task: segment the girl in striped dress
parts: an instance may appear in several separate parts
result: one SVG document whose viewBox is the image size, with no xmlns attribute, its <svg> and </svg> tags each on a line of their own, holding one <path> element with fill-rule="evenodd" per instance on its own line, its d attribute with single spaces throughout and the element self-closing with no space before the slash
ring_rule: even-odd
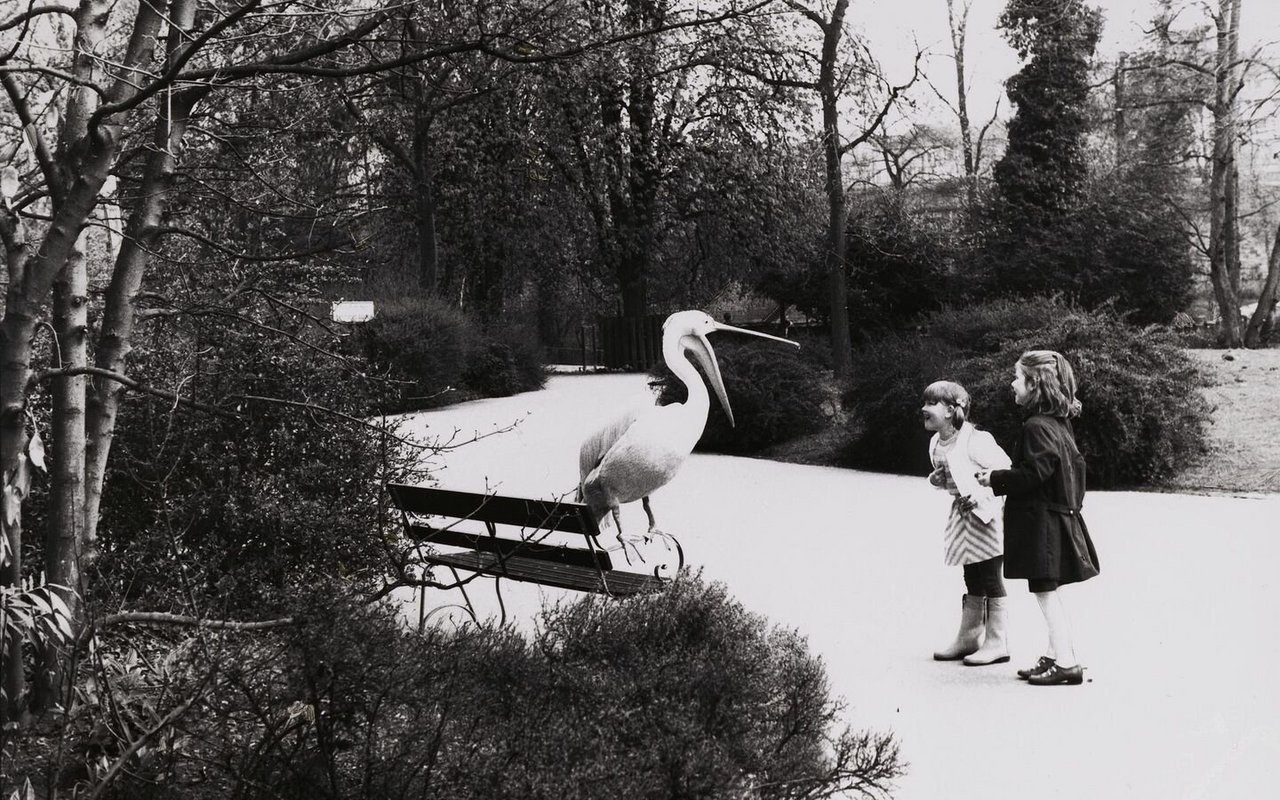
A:
<svg viewBox="0 0 1280 800">
<path fill-rule="evenodd" d="M 1001 503 L 988 488 L 980 486 L 973 477 L 978 470 L 1007 469 L 1012 462 L 990 433 L 976 429 L 968 419 L 972 399 L 962 385 L 951 381 L 936 381 L 925 388 L 922 418 L 925 429 L 935 432 L 928 447 L 933 470 L 928 479 L 933 486 L 949 491 L 954 497 L 944 533 L 945 564 L 963 567 L 966 592 L 962 598 L 961 624 L 956 637 L 947 647 L 934 653 L 934 659 L 944 661 L 961 660 L 969 667 L 1008 662 L 1006 592 L 1002 577 L 1003 545 Z"/>
</svg>

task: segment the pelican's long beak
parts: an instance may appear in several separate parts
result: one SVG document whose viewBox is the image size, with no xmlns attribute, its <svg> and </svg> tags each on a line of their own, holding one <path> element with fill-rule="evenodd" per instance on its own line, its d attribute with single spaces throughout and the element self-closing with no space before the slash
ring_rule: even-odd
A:
<svg viewBox="0 0 1280 800">
<path fill-rule="evenodd" d="M 737 327 L 718 322 L 713 325 L 715 325 L 715 332 L 730 332 L 750 335 L 764 338 L 794 346 L 800 348 L 800 343 L 791 340 L 752 330 Z"/>
<path fill-rule="evenodd" d="M 700 334 L 682 336 L 682 343 L 686 352 L 698 362 L 709 381 L 731 425 L 735 426 L 734 416 L 728 400 L 721 373 L 716 356 L 707 339 Z"/>
<path fill-rule="evenodd" d="M 714 351 L 705 336 L 696 334 L 683 337 L 685 348 L 700 364 L 710 383 L 731 425 L 735 426 L 734 418 Z M 729 332 L 745 334 L 765 338 L 799 347 L 799 343 L 784 338 L 716 322 L 713 332 Z"/>
</svg>

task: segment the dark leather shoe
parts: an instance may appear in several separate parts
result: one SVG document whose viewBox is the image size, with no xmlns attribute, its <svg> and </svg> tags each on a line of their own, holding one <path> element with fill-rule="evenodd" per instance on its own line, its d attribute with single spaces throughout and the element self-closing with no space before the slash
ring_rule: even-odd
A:
<svg viewBox="0 0 1280 800">
<path fill-rule="evenodd" d="M 1056 663 L 1053 659 L 1046 656 L 1041 656 L 1035 665 L 1029 668 L 1016 670 L 1016 673 L 1019 679 L 1026 680 L 1033 676 L 1039 675 L 1043 673 Z"/>
<path fill-rule="evenodd" d="M 1028 684 L 1039 686 L 1062 685 L 1078 685 L 1083 683 L 1083 667 L 1079 665 L 1068 668 L 1064 668 L 1054 663 L 1041 674 L 1028 677 Z"/>
</svg>

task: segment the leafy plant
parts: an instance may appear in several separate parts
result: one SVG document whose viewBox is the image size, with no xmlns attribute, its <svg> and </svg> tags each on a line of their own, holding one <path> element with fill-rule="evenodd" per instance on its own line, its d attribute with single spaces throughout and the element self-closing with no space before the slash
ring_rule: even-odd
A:
<svg viewBox="0 0 1280 800">
<path fill-rule="evenodd" d="M 846 402 L 864 424 L 846 459 L 852 465 L 919 474 L 927 472 L 926 435 L 918 419 L 922 389 L 934 380 L 949 379 L 963 383 L 975 400 L 970 419 L 993 433 L 1008 450 L 1016 440 L 1023 413 L 1012 401 L 1009 386 L 1017 358 L 1027 349 L 1060 350 L 1074 366 L 1085 412 L 1074 424 L 1078 442 L 1087 460 L 1089 486 L 1100 488 L 1153 484 L 1204 453 L 1208 406 L 1198 391 L 1208 380 L 1182 351 L 1174 335 L 1160 327 L 1134 327 L 1110 310 L 1084 311 L 1049 298 L 1030 301 L 999 301 L 972 308 L 946 310 L 928 318 L 921 334 L 890 337 L 859 352 Z"/>
<path fill-rule="evenodd" d="M 754 342 L 735 343 L 719 339 L 715 344 L 717 357 L 736 422 L 732 427 L 713 395 L 706 427 L 697 447 L 704 451 L 742 454 L 758 452 L 770 446 L 820 429 L 827 422 L 822 406 L 827 396 L 824 380 L 825 371 L 811 360 L 784 346 Z M 662 387 L 658 403 L 683 402 L 687 396 L 686 389 L 663 364 L 652 371 Z"/>
<path fill-rule="evenodd" d="M 364 376 L 371 370 L 359 357 L 324 357 L 334 346 L 304 324 L 292 331 L 296 342 L 264 341 L 248 307 L 246 323 L 175 334 L 161 330 L 140 342 L 133 355 L 138 369 L 163 385 L 195 373 L 190 396 L 215 412 L 184 409 L 153 397 L 138 397 L 124 404 L 111 475 L 103 497 L 100 551 L 93 582 L 99 600 L 109 598 L 145 609 L 196 608 L 215 615 L 244 610 L 258 616 L 272 614 L 288 587 L 310 585 L 324 576 L 343 575 L 358 585 L 371 586 L 385 575 L 387 549 L 379 531 L 378 505 L 381 484 L 404 474 L 412 451 L 396 435 L 393 422 L 367 419 L 385 385 Z"/>
<path fill-rule="evenodd" d="M 733 600 L 724 587 L 685 575 L 660 594 L 631 600 L 587 599 L 546 608 L 536 631 L 526 636 L 512 627 L 485 626 L 409 631 L 391 606 L 360 602 L 329 583 L 298 594 L 290 609 L 296 624 L 267 631 L 220 633 L 205 630 L 148 638 L 127 627 L 110 627 L 93 667 L 95 678 L 67 730 L 64 768 L 48 770 L 58 792 L 107 798 L 162 797 L 206 798 L 417 797 L 555 798 L 727 796 L 774 798 L 882 792 L 903 770 L 892 735 L 853 731 L 842 723 L 843 703 L 830 695 L 824 667 L 795 632 L 774 627 Z"/>
<path fill-rule="evenodd" d="M 24 578 L 18 587 L 0 587 L 0 649 L 5 649 L 15 643 L 30 642 L 41 647 L 65 648 L 73 638 L 72 613 L 61 595 L 70 591 L 67 587 L 45 583 L 37 584 L 33 578 Z M 5 691 L 0 686 L 0 696 Z"/>
<path fill-rule="evenodd" d="M 467 315 L 434 298 L 413 297 L 378 302 L 378 316 L 357 331 L 365 355 L 405 388 L 390 402 L 393 410 L 418 409 L 450 404 L 480 396 L 504 396 L 541 387 L 546 380 L 536 340 L 516 330 L 504 328 L 480 329 Z"/>
</svg>

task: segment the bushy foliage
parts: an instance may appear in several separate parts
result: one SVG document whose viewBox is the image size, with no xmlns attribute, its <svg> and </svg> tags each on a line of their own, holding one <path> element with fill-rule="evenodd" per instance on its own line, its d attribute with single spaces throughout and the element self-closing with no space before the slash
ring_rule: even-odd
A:
<svg viewBox="0 0 1280 800">
<path fill-rule="evenodd" d="M 1164 214 L 1151 212 L 1165 202 L 1168 192 L 1141 176 L 1127 172 L 1095 187 L 1089 207 L 1073 227 L 1077 234 L 1072 250 L 1090 252 L 1078 243 L 1096 241 L 1097 252 L 1078 266 L 1076 295 L 1080 302 L 1090 306 L 1110 303 L 1127 314 L 1127 319 L 1134 324 L 1170 323 L 1178 312 L 1187 308 L 1191 298 L 1194 280 L 1194 264 L 1191 249 L 1184 234 Z M 1047 284 L 1051 288 L 1066 289 L 1067 285 Z"/>
<path fill-rule="evenodd" d="M 1007 85 L 1016 113 L 1009 127 L 1008 149 L 994 168 L 995 193 L 983 211 L 982 246 L 970 271 L 973 294 L 984 297 L 1060 293 L 1089 308 L 1110 303 L 1136 323 L 1167 323 L 1189 303 L 1193 282 L 1193 253 L 1176 216 L 1159 211 L 1189 190 L 1191 177 L 1182 164 L 1188 146 L 1190 104 L 1167 102 L 1170 88 L 1152 84 L 1148 70 L 1133 70 L 1136 98 L 1127 100 L 1135 111 L 1126 119 L 1139 134 L 1090 151 L 1089 64 L 1102 24 L 1097 10 L 1077 0 L 1011 0 L 1001 18 L 1001 26 L 1026 63 Z M 1120 164 L 1111 164 L 1111 155 L 1120 150 Z"/>
<path fill-rule="evenodd" d="M 864 425 L 846 458 L 851 465 L 916 474 L 928 472 L 927 435 L 920 422 L 921 391 L 933 380 L 956 379 L 970 391 L 974 402 L 971 421 L 991 431 L 1006 449 L 1013 448 L 1024 413 L 1013 403 L 1010 386 L 1017 357 L 1028 348 L 1060 350 L 1075 368 L 1085 413 L 1074 422 L 1077 440 L 1088 462 L 1089 486 L 1096 488 L 1153 484 L 1203 453 L 1208 406 L 1197 390 L 1207 379 L 1181 350 L 1175 337 L 1164 328 L 1131 326 L 1110 310 L 1084 311 L 1050 299 L 1028 301 L 1000 301 L 968 309 L 950 309 L 931 316 L 921 334 L 889 337 L 855 354 L 854 380 L 845 402 Z"/>
<path fill-rule="evenodd" d="M 951 282 L 949 276 L 956 254 L 945 233 L 924 214 L 911 208 L 903 191 L 864 195 L 856 206 L 848 224 L 846 261 L 850 266 L 848 305 L 851 326 L 856 335 L 897 329 L 923 314 L 941 308 L 948 294 Z"/>
<path fill-rule="evenodd" d="M 547 608 L 535 633 L 526 637 L 510 627 L 478 626 L 409 632 L 390 607 L 351 602 L 327 583 L 301 595 L 290 626 L 263 631 L 185 634 L 170 643 L 128 641 L 117 626 L 94 667 L 103 673 L 68 724 L 62 771 L 50 770 L 67 794 L 99 787 L 104 798 L 405 798 L 656 798 L 742 796 L 771 799 L 828 796 L 841 792 L 882 793 L 903 770 L 892 736 L 854 732 L 842 724 L 843 704 L 831 697 L 824 667 L 795 632 L 773 628 L 729 597 L 724 588 L 684 576 L 660 594 L 623 601 L 594 598 Z M 167 723 L 111 777 L 106 766 L 122 756 L 128 741 L 117 737 L 120 718 Z"/>
<path fill-rule="evenodd" d="M 1101 13 L 1080 0 L 1010 0 L 999 20 L 999 26 L 1024 62 L 1022 69 L 1007 81 L 1007 92 L 1016 112 L 1008 127 L 1008 146 L 992 172 L 998 195 L 1014 218 L 1010 223 L 1035 227 L 1051 224 L 1054 218 L 1070 210 L 1082 194 L 1087 175 L 1086 137 L 1088 132 L 1089 63 L 1102 31 Z"/>
<path fill-rule="evenodd" d="M 240 323 L 176 330 L 154 327 L 132 353 L 133 367 L 157 386 L 178 385 L 186 375 L 195 375 L 183 395 L 204 408 L 195 410 L 147 395 L 130 396 L 123 404 L 103 499 L 95 590 L 101 598 L 113 598 L 137 609 L 196 608 L 213 616 L 237 611 L 268 615 L 279 604 L 281 591 L 341 574 L 358 583 L 380 576 L 385 569 L 377 516 L 381 484 L 404 476 L 409 455 L 389 426 L 362 421 L 379 402 L 380 383 L 366 379 L 367 364 L 332 354 L 333 342 L 317 335 L 315 327 L 297 323 L 291 339 L 266 333 L 252 321 L 256 310 L 245 308 Z"/>
<path fill-rule="evenodd" d="M 714 345 L 735 424 L 731 425 L 704 376 L 703 380 L 712 396 L 708 420 L 697 448 L 704 451 L 737 454 L 748 454 L 817 430 L 826 423 L 822 405 L 827 396 L 823 379 L 824 371 L 812 358 L 822 358 L 824 352 L 820 349 L 809 357 L 783 345 L 754 341 L 732 342 L 717 338 Z M 685 401 L 688 392 L 663 363 L 652 372 L 661 385 L 659 404 Z"/>
<path fill-rule="evenodd" d="M 360 327 L 359 337 L 369 358 L 384 368 L 393 380 L 402 381 L 404 388 L 393 404 L 394 410 L 413 410 L 454 403 L 476 397 L 503 396 L 540 388 L 545 384 L 545 376 L 535 338 L 514 330 L 499 328 L 481 329 L 464 313 L 435 298 L 425 297 L 408 297 L 378 302 L 378 317 Z"/>
<path fill-rule="evenodd" d="M 536 340 L 532 337 L 512 329 L 499 329 L 491 332 L 471 358 L 464 373 L 465 384 L 481 396 L 490 397 L 506 396 L 539 388 L 545 384 L 546 374 Z"/>
</svg>

